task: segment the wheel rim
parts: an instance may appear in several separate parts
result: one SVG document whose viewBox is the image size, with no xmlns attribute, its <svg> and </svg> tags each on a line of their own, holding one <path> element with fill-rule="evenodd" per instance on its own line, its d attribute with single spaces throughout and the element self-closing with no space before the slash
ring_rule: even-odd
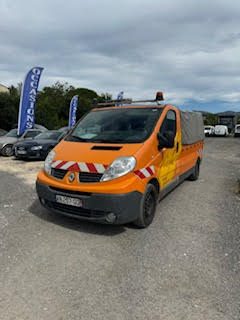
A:
<svg viewBox="0 0 240 320">
<path fill-rule="evenodd" d="M 11 146 L 7 146 L 4 151 L 6 152 L 4 152 L 6 156 L 11 156 L 13 152 L 12 147 Z"/>
<path fill-rule="evenodd" d="M 144 203 L 144 218 L 146 225 L 150 224 L 152 221 L 154 216 L 155 208 L 155 197 L 153 193 L 154 192 L 151 192 L 147 193 Z"/>
</svg>

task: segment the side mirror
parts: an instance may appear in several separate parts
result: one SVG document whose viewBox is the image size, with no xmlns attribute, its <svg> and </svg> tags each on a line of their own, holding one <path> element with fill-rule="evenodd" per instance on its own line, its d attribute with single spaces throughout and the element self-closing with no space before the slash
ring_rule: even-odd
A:
<svg viewBox="0 0 240 320">
<path fill-rule="evenodd" d="M 158 148 L 160 149 L 158 150 L 165 148 L 172 148 L 174 147 L 174 143 L 175 137 L 174 133 L 170 131 L 166 131 L 164 134 L 158 133 L 157 136 L 159 143 Z"/>
</svg>

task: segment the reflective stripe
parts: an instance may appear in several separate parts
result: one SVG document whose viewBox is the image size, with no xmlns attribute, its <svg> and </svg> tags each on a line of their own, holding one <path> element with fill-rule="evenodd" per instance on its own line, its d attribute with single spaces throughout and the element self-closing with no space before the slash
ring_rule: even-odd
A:
<svg viewBox="0 0 240 320">
<path fill-rule="evenodd" d="M 95 173 L 99 173 L 103 174 L 108 166 L 109 165 L 101 164 L 90 163 L 80 162 L 78 163 L 73 161 L 69 161 L 55 160 L 51 165 L 52 169 L 53 168 L 72 171 L 79 172 L 79 171 L 84 172 Z"/>
<path fill-rule="evenodd" d="M 151 175 L 155 174 L 154 173 L 154 168 L 152 165 L 151 167 L 147 167 L 146 169 L 149 173 Z"/>
<path fill-rule="evenodd" d="M 143 168 L 139 170 L 134 171 L 134 172 L 138 177 L 142 179 L 147 178 L 154 175 L 155 171 L 155 170 L 154 166 L 148 166 L 150 167 Z"/>
<path fill-rule="evenodd" d="M 96 168 L 94 164 L 92 163 L 86 163 L 87 166 L 89 170 L 89 172 L 98 173 Z"/>
<path fill-rule="evenodd" d="M 67 161 L 63 161 L 54 168 L 59 169 L 63 168 L 62 167 L 66 162 Z"/>
<path fill-rule="evenodd" d="M 70 161 L 68 162 L 67 162 L 62 166 L 61 167 L 62 170 L 66 170 L 70 167 L 75 163 L 74 161 Z"/>
<path fill-rule="evenodd" d="M 144 168 L 142 169 L 141 170 L 141 171 L 144 175 L 146 177 L 150 177 L 151 175 L 148 171 L 148 170 Z"/>
<path fill-rule="evenodd" d="M 138 170 L 134 172 L 138 177 L 139 175 L 139 178 L 144 179 L 145 177 L 143 173 L 139 170 Z"/>
<path fill-rule="evenodd" d="M 95 164 L 96 169 L 98 173 L 104 173 L 105 172 L 105 168 L 104 165 L 100 164 Z"/>
<path fill-rule="evenodd" d="M 54 162 L 51 164 L 51 167 L 54 168 L 61 163 L 62 163 L 62 160 L 58 160 Z"/>
<path fill-rule="evenodd" d="M 80 171 L 86 172 L 90 172 L 89 171 L 87 164 L 83 162 L 79 162 L 78 164 L 80 169 Z"/>
</svg>

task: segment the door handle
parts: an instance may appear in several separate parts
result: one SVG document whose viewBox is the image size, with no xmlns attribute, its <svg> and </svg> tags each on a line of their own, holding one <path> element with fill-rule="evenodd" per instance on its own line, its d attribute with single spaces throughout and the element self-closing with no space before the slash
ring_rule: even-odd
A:
<svg viewBox="0 0 240 320">
<path fill-rule="evenodd" d="M 179 150 L 179 142 L 177 142 L 176 147 L 176 152 L 180 151 Z"/>
</svg>

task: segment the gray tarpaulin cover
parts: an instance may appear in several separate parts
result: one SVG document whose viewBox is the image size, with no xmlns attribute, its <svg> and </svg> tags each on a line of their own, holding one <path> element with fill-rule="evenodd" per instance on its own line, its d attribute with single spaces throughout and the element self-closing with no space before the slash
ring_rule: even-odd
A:
<svg viewBox="0 0 240 320">
<path fill-rule="evenodd" d="M 188 145 L 204 139 L 204 130 L 202 114 L 198 112 L 180 111 L 181 117 L 182 138 L 182 144 L 184 144 Z"/>
</svg>

